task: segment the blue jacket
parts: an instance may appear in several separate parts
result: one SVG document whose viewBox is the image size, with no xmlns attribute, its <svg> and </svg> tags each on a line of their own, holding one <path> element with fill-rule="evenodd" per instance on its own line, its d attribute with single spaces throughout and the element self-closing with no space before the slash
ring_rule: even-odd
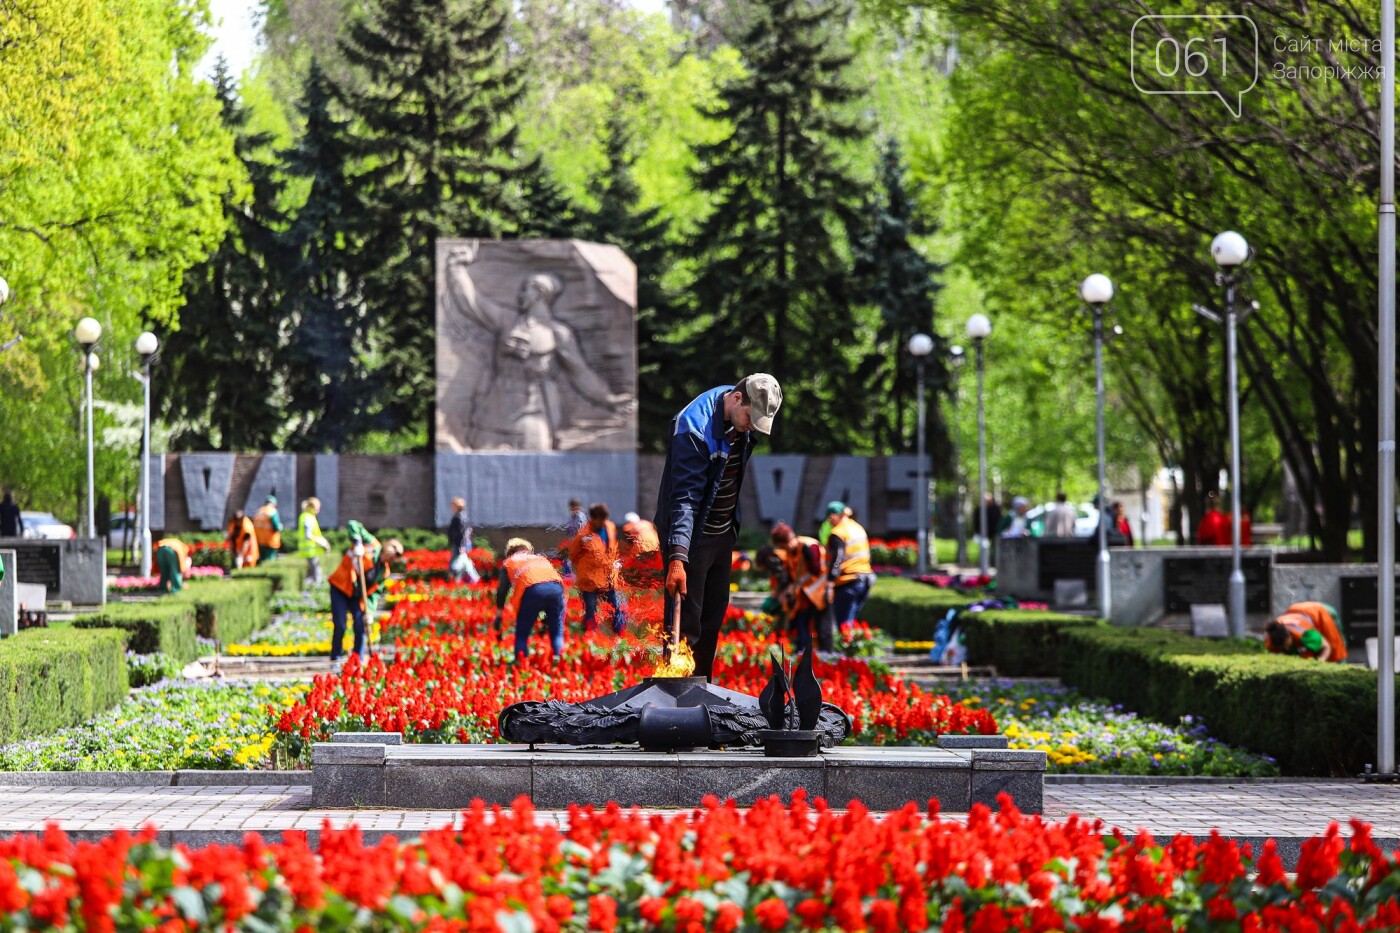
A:
<svg viewBox="0 0 1400 933">
<path fill-rule="evenodd" d="M 734 387 L 730 385 L 713 388 L 703 393 L 686 406 L 672 421 L 670 439 L 659 491 L 655 522 L 665 559 L 669 562 L 678 547 L 689 551 L 696 529 L 702 528 L 716 495 L 720 479 L 730 454 L 730 446 L 726 443 L 722 399 Z M 738 441 L 742 459 L 738 482 L 741 490 L 746 467 L 753 448 L 749 434 L 745 432 Z M 734 524 L 736 532 L 740 524 L 740 512 L 736 501 Z"/>
</svg>

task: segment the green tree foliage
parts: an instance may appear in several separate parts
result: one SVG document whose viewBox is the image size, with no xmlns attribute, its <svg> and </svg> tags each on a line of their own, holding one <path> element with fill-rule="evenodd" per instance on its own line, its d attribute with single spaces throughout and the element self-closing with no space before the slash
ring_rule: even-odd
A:
<svg viewBox="0 0 1400 933">
<path fill-rule="evenodd" d="M 1259 250 L 1249 294 L 1263 305 L 1241 334 L 1248 422 L 1267 421 L 1276 440 L 1245 452 L 1245 495 L 1252 499 L 1254 482 L 1271 482 L 1271 460 L 1282 459 L 1296 477 L 1327 555 L 1341 557 L 1356 497 L 1365 523 L 1374 524 L 1375 333 L 1374 230 L 1364 173 L 1376 162 L 1376 113 L 1353 81 L 1318 81 L 1287 71 L 1300 65 L 1366 66 L 1370 39 L 1348 5 L 1328 2 L 1312 6 L 1302 18 L 1292 9 L 1266 5 L 1250 10 L 1261 36 L 1319 35 L 1360 40 L 1341 49 L 1326 43 L 1260 61 L 1271 75 L 1246 96 L 1239 120 L 1200 96 L 1141 94 L 1131 81 L 1130 42 L 1104 43 L 1104 34 L 1128 36 L 1141 10 L 1113 10 L 1077 0 L 1051 5 L 941 1 L 934 6 L 954 21 L 963 55 L 953 83 L 955 108 L 946 149 L 961 201 L 962 260 L 1006 315 L 1047 320 L 1073 306 L 1076 282 L 1088 271 L 1107 271 L 1119 284 L 1118 312 L 1129 336 L 1114 356 L 1114 380 L 1154 442 L 1188 477 L 1184 497 L 1193 520 L 1227 453 L 1223 432 L 1224 393 L 1218 328 L 1191 313 L 1191 303 L 1220 304 L 1207 245 L 1223 228 L 1242 231 Z M 1230 57 L 1231 74 L 1254 64 Z M 1207 6 L 1188 5 L 1169 12 L 1207 12 Z"/>
<path fill-rule="evenodd" d="M 350 187 L 361 224 L 354 232 L 364 273 L 364 297 L 371 316 L 371 347 L 376 365 L 376 412 L 384 428 L 401 429 L 427 425 L 430 445 L 433 431 L 435 302 L 434 242 L 441 237 L 495 237 L 515 230 L 520 220 L 511 189 L 522 169 L 514 155 L 516 131 L 512 113 L 523 94 L 523 65 L 507 56 L 506 32 L 510 7 L 500 0 L 376 0 L 351 28 L 342 46 L 353 77 L 336 86 L 336 99 L 347 110 L 355 129 Z"/>
<path fill-rule="evenodd" d="M 775 424 L 772 448 L 818 451 L 870 450 L 864 424 L 866 411 L 850 359 L 839 347 L 856 333 L 846 236 L 858 226 L 857 208 L 864 191 L 842 160 L 839 147 L 864 135 L 865 127 L 845 113 L 859 93 L 843 75 L 851 56 L 841 48 L 844 7 L 787 0 L 765 0 L 738 46 L 748 73 L 724 88 L 716 115 L 732 125 L 732 134 L 719 142 L 698 146 L 697 188 L 710 197 L 712 211 L 694 236 L 702 264 L 693 287 L 697 331 L 689 336 L 686 351 L 709 361 L 724 360 L 737 378 L 745 371 L 770 371 L 787 387 L 785 413 Z"/>
<path fill-rule="evenodd" d="M 335 452 L 345 449 L 363 426 L 362 401 L 370 390 L 358 351 L 363 346 L 368 326 L 359 265 L 348 231 L 354 228 L 347 179 L 351 157 L 348 124 L 332 115 L 330 87 L 318 64 L 311 64 L 298 110 L 305 128 L 295 147 L 282 154 L 287 174 L 308 184 L 308 197 L 284 235 L 283 262 L 287 268 L 287 292 L 283 307 L 288 344 L 281 357 L 285 373 L 290 435 L 286 442 L 292 449 Z"/>
<path fill-rule="evenodd" d="M 185 449 L 264 450 L 283 424 L 283 401 L 277 376 L 283 365 L 281 324 L 285 284 L 281 232 L 287 221 L 279 207 L 283 183 L 271 152 L 269 135 L 247 132 L 247 112 L 238 99 L 235 84 L 220 60 L 214 76 L 214 91 L 222 107 L 224 126 L 234 135 L 236 151 L 251 186 L 251 198 L 245 202 L 237 190 L 226 190 L 224 206 L 230 232 L 210 258 L 187 273 L 180 329 L 166 339 L 163 355 L 167 376 L 155 384 L 156 405 L 174 427 L 173 442 Z"/>
<path fill-rule="evenodd" d="M 874 448 L 893 451 L 914 449 L 917 426 L 909 416 L 916 410 L 916 365 L 907 352 L 909 339 L 916 333 L 934 336 L 935 347 L 924 361 L 926 381 L 936 391 L 948 388 L 947 345 L 934 326 L 934 299 L 938 289 L 935 278 L 942 270 L 915 248 L 912 237 L 928 234 L 906 187 L 905 167 L 897 141 L 889 140 L 883 148 L 879 192 L 865 207 L 867 227 L 856 241 L 854 274 L 863 299 L 879 308 L 879 322 L 874 335 L 874 348 L 859 364 L 855 373 L 865 398 L 888 400 L 891 404 L 879 406 L 867 424 Z M 950 460 L 947 435 L 935 397 L 926 414 L 927 445 L 935 464 L 948 464 Z"/>
<path fill-rule="evenodd" d="M 703 362 L 688 357 L 669 337 L 683 313 L 682 305 L 664 282 L 674 254 L 669 240 L 670 226 L 659 207 L 641 208 L 641 193 L 632 173 L 633 157 L 628 154 L 629 140 L 620 120 L 613 122 L 607 145 L 608 171 L 598 176 L 589 191 L 598 206 L 581 217 L 580 235 L 592 240 L 616 245 L 628 255 L 637 268 L 637 310 L 638 382 L 656 391 L 642 392 L 639 408 L 639 440 L 642 448 L 663 452 L 670 419 L 689 399 L 680 397 L 684 386 L 697 384 L 705 375 Z"/>
<path fill-rule="evenodd" d="M 0 15 L 0 214 L 0 273 L 13 289 L 0 341 L 10 340 L 18 327 L 25 341 L 0 355 L 0 484 L 14 485 L 27 505 L 52 508 L 71 519 L 79 510 L 83 455 L 77 427 L 80 378 L 70 332 L 78 317 L 91 314 L 105 326 L 95 390 L 99 400 L 135 400 L 140 387 L 129 376 L 134 362 L 131 341 L 149 323 L 160 333 L 174 325 L 184 270 L 204 258 L 223 236 L 220 193 L 240 185 L 240 169 L 211 88 L 192 74 L 208 42 L 198 29 L 206 20 L 203 4 L 181 0 L 87 0 L 13 0 Z M 123 488 L 99 452 L 98 477 L 116 496 Z M 98 431 L 104 430 L 105 413 L 97 411 Z"/>
</svg>

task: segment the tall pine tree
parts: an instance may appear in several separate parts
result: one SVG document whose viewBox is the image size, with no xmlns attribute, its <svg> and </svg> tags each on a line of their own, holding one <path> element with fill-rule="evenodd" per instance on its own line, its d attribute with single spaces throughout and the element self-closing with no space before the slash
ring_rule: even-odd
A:
<svg viewBox="0 0 1400 933">
<path fill-rule="evenodd" d="M 665 283 L 673 259 L 669 225 L 659 208 L 640 208 L 641 191 L 633 176 L 628 136 L 619 119 L 611 120 L 605 146 L 609 170 L 594 177 L 589 190 L 599 207 L 582 213 L 579 224 L 580 235 L 595 241 L 616 245 L 626 253 L 637 268 L 637 311 L 638 383 L 655 388 L 641 393 L 639 409 L 639 442 L 643 449 L 664 452 L 670 417 L 690 398 L 684 391 L 705 378 L 705 367 L 685 354 L 671 336 L 683 314 L 682 307 Z"/>
<path fill-rule="evenodd" d="M 284 306 L 289 342 L 283 357 L 287 375 L 288 446 L 299 451 L 343 451 L 367 424 L 363 407 L 367 389 L 360 357 L 367 331 L 359 264 L 353 252 L 353 215 L 347 195 L 347 176 L 352 153 L 347 122 L 334 118 L 329 82 L 317 62 L 311 62 L 298 108 L 306 128 L 295 146 L 282 154 L 288 176 L 310 181 L 307 200 L 285 233 L 285 253 L 289 284 Z"/>
<path fill-rule="evenodd" d="M 353 25 L 341 48 L 355 77 L 337 87 L 335 95 L 354 121 L 356 167 L 349 182 L 363 226 L 357 231 L 380 395 L 377 412 L 392 430 L 426 429 L 430 448 L 434 438 L 435 240 L 445 237 L 491 237 L 514 231 L 519 219 L 513 189 L 521 168 L 514 157 L 516 130 L 512 114 L 523 94 L 523 64 L 507 55 L 506 31 L 510 7 L 504 0 L 371 0 L 364 18 Z"/>
<path fill-rule="evenodd" d="M 282 420 L 282 388 L 271 375 L 279 371 L 281 279 L 280 268 L 280 232 L 287 220 L 278 205 L 284 186 L 277 167 L 265 160 L 273 141 L 269 134 L 249 132 L 249 115 L 239 99 L 236 86 L 221 58 L 212 76 L 224 123 L 235 136 L 235 150 L 246 172 L 249 187 L 224 193 L 224 212 L 231 222 L 227 236 L 208 261 L 186 272 L 179 329 L 167 335 L 162 353 L 167 375 L 153 382 L 158 410 L 173 427 L 171 442 L 184 449 L 243 450 L 273 449 Z"/>
<path fill-rule="evenodd" d="M 823 452 L 868 447 L 868 437 L 856 439 L 867 410 L 843 347 L 855 334 L 849 263 L 843 244 L 855 228 L 863 191 L 838 154 L 838 145 L 863 137 L 865 129 L 848 115 L 860 93 L 843 77 L 850 60 L 840 30 L 848 12 L 843 4 L 809 0 L 757 0 L 753 24 L 737 44 L 746 65 L 745 75 L 723 90 L 717 114 L 734 128 L 728 139 L 698 146 L 697 187 L 709 195 L 714 208 L 695 240 L 703 258 L 694 289 L 700 321 L 708 325 L 691 339 L 690 348 L 713 371 L 732 372 L 734 379 L 756 369 L 773 373 L 785 387 L 785 409 L 775 423 L 771 448 Z"/>
<path fill-rule="evenodd" d="M 866 208 L 867 227 L 855 244 L 855 277 L 864 301 L 879 308 L 879 321 L 874 340 L 874 350 L 860 362 L 856 373 L 865 396 L 893 402 L 872 409 L 868 427 L 877 450 L 913 450 L 916 424 L 905 416 L 915 410 L 916 367 L 906 350 L 909 338 L 917 332 L 935 337 L 935 350 L 924 361 L 927 383 L 936 392 L 948 388 L 946 346 L 934 326 L 935 297 L 940 287 L 935 279 L 943 267 L 930 262 L 915 248 L 911 238 L 932 232 L 921 225 L 905 180 L 905 168 L 897 143 L 890 139 L 881 154 L 879 191 Z M 929 451 L 947 452 L 947 432 L 935 403 L 926 407 Z"/>
</svg>

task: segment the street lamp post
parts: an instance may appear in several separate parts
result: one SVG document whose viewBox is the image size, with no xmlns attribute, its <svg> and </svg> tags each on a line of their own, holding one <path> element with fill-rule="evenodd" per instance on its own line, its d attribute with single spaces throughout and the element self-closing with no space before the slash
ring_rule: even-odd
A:
<svg viewBox="0 0 1400 933">
<path fill-rule="evenodd" d="M 83 317 L 76 325 L 74 335 L 83 355 L 85 379 L 87 441 L 86 459 L 87 473 L 87 537 L 96 537 L 95 510 L 93 401 L 92 376 L 101 363 L 95 352 L 102 333 L 101 323 L 90 317 Z"/>
<path fill-rule="evenodd" d="M 135 341 L 135 348 L 141 357 L 142 367 L 140 379 L 143 385 L 143 421 L 140 508 L 140 576 L 150 576 L 152 571 L 152 559 L 150 517 L 150 473 L 149 468 L 150 446 L 151 371 L 160 342 L 152 332 L 142 332 Z"/>
<path fill-rule="evenodd" d="M 1096 383 L 1096 428 L 1098 504 L 1099 514 L 1098 533 L 1097 584 L 1100 615 L 1105 619 L 1110 618 L 1111 610 L 1110 575 L 1110 559 L 1107 542 L 1107 523 L 1109 514 L 1106 491 L 1103 347 L 1104 341 L 1103 318 L 1106 306 L 1114 294 L 1113 284 L 1106 275 L 1095 273 L 1085 278 L 1080 287 L 1080 297 L 1092 308 Z"/>
<path fill-rule="evenodd" d="M 1228 588 L 1228 618 L 1231 637 L 1242 638 L 1245 634 L 1245 579 L 1242 571 L 1241 542 L 1241 461 L 1239 429 L 1239 401 L 1237 363 L 1237 324 L 1249 315 L 1254 307 L 1252 303 L 1241 309 L 1237 305 L 1237 289 L 1243 277 L 1241 267 L 1251 256 L 1251 249 L 1243 236 L 1232 230 L 1216 235 L 1211 245 L 1211 254 L 1219 269 L 1216 274 L 1216 284 L 1225 288 L 1225 306 L 1223 315 L 1197 305 L 1195 311 L 1216 322 L 1225 323 L 1227 342 L 1226 353 L 1229 427 L 1231 451 L 1230 477 L 1232 512 L 1232 567 Z"/>
<path fill-rule="evenodd" d="M 987 526 L 988 521 L 986 500 L 987 492 L 986 437 L 984 390 L 984 341 L 991 331 L 991 322 L 986 315 L 979 313 L 970 316 L 966 323 L 966 333 L 973 343 L 975 352 L 977 383 L 977 398 L 980 532 L 979 555 L 979 572 L 985 578 L 989 573 L 989 558 L 991 531 Z"/>
<path fill-rule="evenodd" d="M 921 577 L 928 573 L 930 562 L 928 558 L 928 491 L 925 426 L 925 359 L 934 349 L 934 341 L 928 334 L 916 333 L 910 337 L 907 346 L 908 352 L 915 358 L 917 374 L 917 422 L 916 427 L 918 472 L 917 521 L 918 572 Z"/>
<path fill-rule="evenodd" d="M 1378 669 L 1377 772 L 1387 780 L 1396 779 L 1395 732 L 1395 684 L 1394 665 L 1395 601 L 1396 363 L 1396 219 L 1394 202 L 1395 158 L 1395 92 L 1393 79 L 1380 81 L 1380 186 L 1378 210 L 1379 284 L 1378 332 L 1379 376 L 1378 407 L 1378 609 Z M 1381 0 L 1381 67 L 1385 75 L 1393 74 L 1395 59 L 1395 0 Z"/>
<path fill-rule="evenodd" d="M 955 562 L 958 567 L 966 567 L 968 559 L 966 533 L 965 500 L 965 478 L 962 470 L 959 438 L 960 430 L 953 430 L 952 437 L 954 468 L 954 477 L 956 485 L 956 524 L 957 546 Z M 957 404 L 958 388 L 956 377 L 966 359 L 964 349 L 959 344 L 949 348 L 948 360 L 954 376 L 953 393 L 954 406 Z"/>
</svg>

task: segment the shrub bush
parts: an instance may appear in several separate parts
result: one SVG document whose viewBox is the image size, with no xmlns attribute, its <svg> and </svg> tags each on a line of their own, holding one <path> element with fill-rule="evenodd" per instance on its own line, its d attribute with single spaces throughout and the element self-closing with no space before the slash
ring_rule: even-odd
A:
<svg viewBox="0 0 1400 933">
<path fill-rule="evenodd" d="M 951 608 L 969 605 L 974 598 L 962 593 L 896 577 L 879 577 L 862 613 L 862 620 L 898 639 L 932 639 L 936 622 Z"/>
<path fill-rule="evenodd" d="M 1098 619 L 1033 610 L 1010 609 L 963 613 L 961 618 L 969 662 L 975 664 L 989 664 L 995 666 L 999 675 L 1018 677 L 1054 677 L 1060 675 L 1061 633 L 1068 628 L 1104 627 L 1105 623 Z"/>
<path fill-rule="evenodd" d="M 1275 757 L 1286 775 L 1355 776 L 1374 755 L 1377 683 L 1375 674 L 1357 666 L 1326 663 L 1265 653 L 1260 642 L 1252 640 L 1211 641 L 1159 630 L 1077 628 L 1060 631 L 1062 678 L 1085 694 L 1108 698 L 1142 714 L 1173 723 L 1187 714 L 1203 722 L 1213 737 Z"/>
<path fill-rule="evenodd" d="M 108 629 L 95 631 L 54 628 L 28 630 L 0 641 L 0 743 L 10 743 L 81 723 L 118 703 L 129 692 L 124 633 Z"/>
<path fill-rule="evenodd" d="M 295 592 L 303 588 L 307 570 L 307 559 L 298 557 L 289 557 L 284 555 L 275 560 L 261 563 L 254 567 L 238 569 L 232 572 L 231 577 L 236 580 L 261 579 L 271 582 L 273 592 Z"/>
<path fill-rule="evenodd" d="M 111 603 L 98 612 L 78 618 L 72 624 L 77 629 L 121 629 L 129 649 L 139 654 L 163 653 L 183 664 L 196 659 L 198 655 L 196 636 L 196 608 L 194 604 L 177 596 L 167 596 L 151 600 L 132 603 Z"/>
<path fill-rule="evenodd" d="M 198 580 L 186 585 L 182 593 L 169 598 L 191 602 L 195 605 L 196 632 L 200 636 L 229 644 L 245 640 L 271 622 L 271 600 L 276 578 L 269 575 L 252 575 L 223 580 Z"/>
</svg>

